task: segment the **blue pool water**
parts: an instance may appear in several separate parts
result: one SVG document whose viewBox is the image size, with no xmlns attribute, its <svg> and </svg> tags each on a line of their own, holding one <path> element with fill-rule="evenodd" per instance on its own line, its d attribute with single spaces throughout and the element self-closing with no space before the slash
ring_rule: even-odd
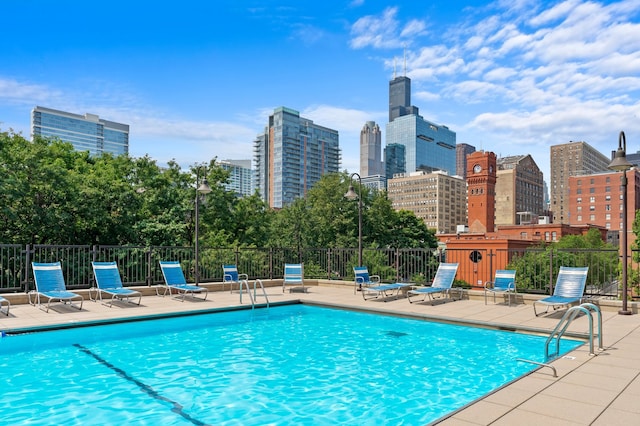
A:
<svg viewBox="0 0 640 426">
<path fill-rule="evenodd" d="M 3 388 L 0 403 L 0 424 L 151 424 L 174 425 L 204 424 L 219 425 L 312 424 L 424 424 L 435 420 L 535 368 L 532 364 L 516 362 L 516 357 L 544 362 L 544 337 L 300 305 L 255 310 L 239 311 L 9 336 L 0 339 L 0 378 Z M 561 345 L 564 353 L 582 342 L 564 340 Z"/>
</svg>

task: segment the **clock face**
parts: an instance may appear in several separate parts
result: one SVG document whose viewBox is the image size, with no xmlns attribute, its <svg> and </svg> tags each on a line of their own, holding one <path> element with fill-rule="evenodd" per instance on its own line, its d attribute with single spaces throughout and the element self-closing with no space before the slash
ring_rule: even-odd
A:
<svg viewBox="0 0 640 426">
<path fill-rule="evenodd" d="M 474 173 L 479 173 L 482 169 L 482 167 L 478 164 L 476 164 L 473 168 Z"/>
</svg>

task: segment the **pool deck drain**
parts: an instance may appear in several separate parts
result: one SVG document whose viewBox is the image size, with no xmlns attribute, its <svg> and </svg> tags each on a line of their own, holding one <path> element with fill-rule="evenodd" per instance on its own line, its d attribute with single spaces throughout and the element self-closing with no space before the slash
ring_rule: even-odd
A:
<svg viewBox="0 0 640 426">
<path fill-rule="evenodd" d="M 539 369 L 457 412 L 438 423 L 445 425 L 597 425 L 636 424 L 640 415 L 640 345 L 640 315 L 625 316 L 617 314 L 616 310 L 602 310 L 603 322 L 604 351 L 597 351 L 595 356 L 590 355 L 587 344 L 552 362 L 560 377 L 554 378 L 549 369 Z M 530 303 L 517 305 L 489 304 L 476 300 L 463 300 L 434 304 L 410 303 L 405 299 L 383 301 L 375 299 L 364 301 L 359 293 L 354 296 L 352 285 L 341 287 L 310 286 L 308 293 L 282 293 L 281 287 L 267 287 L 270 302 L 300 301 L 316 304 L 325 304 L 356 309 L 372 310 L 376 312 L 479 324 L 497 324 L 517 330 L 552 330 L 561 318 L 562 311 L 536 318 Z M 175 299 L 144 295 L 141 306 L 117 304 L 110 308 L 87 300 L 81 312 L 60 306 L 54 307 L 47 313 L 29 305 L 13 304 L 8 318 L 0 314 L 0 331 L 77 324 L 141 316 L 170 315 L 175 313 L 236 307 L 240 305 L 238 293 L 210 292 L 210 299 L 180 302 Z M 581 316 L 570 325 L 571 333 L 584 334 L 588 332 L 588 320 Z M 245 294 L 243 306 L 247 306 L 247 298 Z M 258 304 L 264 298 L 258 297 Z"/>
</svg>

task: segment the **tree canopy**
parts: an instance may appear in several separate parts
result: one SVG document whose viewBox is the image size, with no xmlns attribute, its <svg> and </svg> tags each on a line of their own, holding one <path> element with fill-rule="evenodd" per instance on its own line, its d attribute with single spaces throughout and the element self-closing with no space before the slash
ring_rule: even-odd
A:
<svg viewBox="0 0 640 426">
<path fill-rule="evenodd" d="M 0 132 L 0 242 L 19 244 L 158 245 L 191 246 L 194 238 L 196 183 L 197 175 L 206 169 L 206 177 L 212 190 L 199 205 L 201 243 L 211 247 L 239 246 L 260 247 L 319 248 L 354 247 L 358 245 L 358 202 L 344 197 L 350 183 L 347 173 L 327 174 L 302 198 L 280 210 L 273 210 L 256 194 L 240 198 L 224 188 L 230 176 L 214 159 L 205 164 L 195 164 L 186 169 L 172 161 L 164 168 L 148 157 L 136 158 L 106 154 L 95 156 L 73 150 L 72 144 L 36 137 L 32 142 L 13 132 Z M 394 210 L 385 192 L 372 191 L 356 184 L 356 191 L 361 198 L 362 208 L 363 243 L 365 247 L 436 247 L 436 236 L 411 212 Z"/>
</svg>

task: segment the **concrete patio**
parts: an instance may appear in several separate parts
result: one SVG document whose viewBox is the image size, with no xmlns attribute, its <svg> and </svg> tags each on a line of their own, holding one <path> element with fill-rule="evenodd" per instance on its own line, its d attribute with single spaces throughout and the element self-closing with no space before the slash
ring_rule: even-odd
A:
<svg viewBox="0 0 640 426">
<path fill-rule="evenodd" d="M 640 418 L 640 343 L 640 315 L 622 316 L 617 313 L 619 301 L 601 301 L 602 308 L 604 351 L 599 351 L 596 338 L 594 344 L 596 356 L 589 355 L 588 343 L 552 363 L 559 377 L 554 377 L 551 368 L 542 368 L 463 408 L 439 423 L 446 425 L 602 425 L 637 424 Z M 563 313 L 559 312 L 539 317 L 534 316 L 531 300 L 523 298 L 511 306 L 490 301 L 486 306 L 479 292 L 467 292 L 462 300 L 411 304 L 404 298 L 375 299 L 364 301 L 360 293 L 354 294 L 352 284 L 341 285 L 335 281 L 311 285 L 306 293 L 282 293 L 282 286 L 266 287 L 270 303 L 294 301 L 352 309 L 362 309 L 382 313 L 451 322 L 463 322 L 515 330 L 548 334 L 557 324 Z M 38 327 L 72 326 L 80 323 L 95 322 L 196 311 L 206 311 L 250 306 L 249 297 L 244 293 L 242 305 L 237 291 L 231 294 L 227 286 L 225 291 L 211 291 L 206 301 L 188 299 L 183 302 L 167 297 L 157 297 L 153 289 L 146 288 L 141 306 L 116 302 L 112 308 L 89 300 L 86 291 L 83 311 L 62 305 L 52 306 L 49 314 L 28 304 L 24 295 L 6 295 L 13 301 L 9 317 L 0 314 L 0 330 L 7 332 Z M 588 330 L 588 316 L 580 316 L 570 325 L 569 332 L 587 335 Z M 257 299 L 258 305 L 266 302 L 259 292 Z M 207 285 L 213 290 L 220 285 Z M 597 334 L 597 321 L 593 329 Z"/>
</svg>

